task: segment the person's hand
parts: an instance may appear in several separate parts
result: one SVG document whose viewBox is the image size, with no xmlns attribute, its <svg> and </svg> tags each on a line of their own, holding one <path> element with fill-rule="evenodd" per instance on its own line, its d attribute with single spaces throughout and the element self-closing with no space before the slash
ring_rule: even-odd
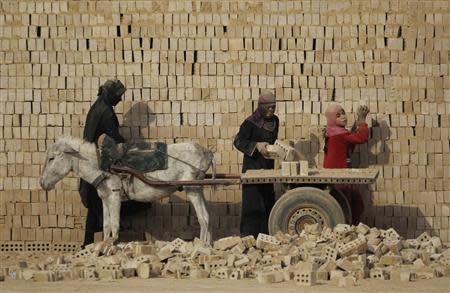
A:
<svg viewBox="0 0 450 293">
<path fill-rule="evenodd" d="M 121 143 L 117 144 L 117 150 L 121 157 L 122 156 L 124 155 L 124 143 Z"/>
<path fill-rule="evenodd" d="M 259 152 L 260 153 L 265 157 L 269 155 L 269 154 L 266 148 L 268 144 L 267 142 L 258 142 L 256 145 L 256 147 Z"/>
<path fill-rule="evenodd" d="M 364 105 L 362 105 L 358 107 L 357 112 L 357 122 L 360 123 L 365 122 L 367 116 L 369 112 L 369 110 L 368 106 Z"/>
</svg>

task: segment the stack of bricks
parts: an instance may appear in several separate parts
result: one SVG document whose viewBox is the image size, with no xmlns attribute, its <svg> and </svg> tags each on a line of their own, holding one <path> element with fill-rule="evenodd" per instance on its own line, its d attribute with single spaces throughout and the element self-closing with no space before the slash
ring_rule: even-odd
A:
<svg viewBox="0 0 450 293">
<path fill-rule="evenodd" d="M 338 101 L 350 115 L 361 103 L 370 106 L 370 142 L 357 148 L 352 160 L 357 167 L 378 167 L 381 172 L 376 184 L 363 190 L 365 202 L 371 202 L 364 214 L 366 223 L 382 228 L 394 227 L 403 236 L 413 238 L 426 231 L 450 242 L 450 162 L 449 141 L 450 118 L 449 41 L 448 34 L 450 6 L 449 1 L 415 1 L 385 0 L 344 2 L 340 1 L 30 1 L 1 1 L 0 9 L 0 241 L 82 242 L 85 209 L 80 202 L 77 190 L 78 178 L 68 177 L 53 191 L 45 192 L 39 189 L 38 180 L 48 146 L 63 134 L 81 137 L 87 111 L 94 101 L 99 87 L 107 78 L 119 78 L 127 87 L 124 100 L 116 108 L 126 138 L 144 138 L 172 143 L 187 140 L 194 140 L 213 150 L 221 173 L 240 173 L 243 155 L 231 146 L 240 123 L 254 110 L 260 89 L 271 89 L 277 96 L 277 113 L 280 119 L 279 139 L 298 140 L 299 150 L 309 159 L 310 167 L 321 166 L 323 159 L 322 130 L 325 124 L 324 111 L 331 101 Z M 194 210 L 181 192 L 156 204 L 153 208 L 134 217 L 132 226 L 159 235 L 166 231 L 178 235 L 193 236 L 199 231 Z M 240 187 L 229 187 L 207 192 L 214 232 L 220 237 L 238 229 L 241 194 Z"/>
</svg>

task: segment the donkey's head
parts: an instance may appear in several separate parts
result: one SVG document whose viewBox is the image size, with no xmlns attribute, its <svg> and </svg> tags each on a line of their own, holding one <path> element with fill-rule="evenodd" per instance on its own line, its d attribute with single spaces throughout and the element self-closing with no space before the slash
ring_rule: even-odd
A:
<svg viewBox="0 0 450 293">
<path fill-rule="evenodd" d="M 46 158 L 43 171 L 40 179 L 40 183 L 41 187 L 45 190 L 49 190 L 53 189 L 57 182 L 63 179 L 73 168 L 72 163 L 72 155 L 79 153 L 64 139 L 59 139 L 57 142 L 50 146 L 47 152 Z"/>
</svg>

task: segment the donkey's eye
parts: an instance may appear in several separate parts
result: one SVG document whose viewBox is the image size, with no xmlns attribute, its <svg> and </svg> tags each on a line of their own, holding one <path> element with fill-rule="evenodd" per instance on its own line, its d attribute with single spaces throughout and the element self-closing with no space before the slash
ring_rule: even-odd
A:
<svg viewBox="0 0 450 293">
<path fill-rule="evenodd" d="M 52 157 L 48 159 L 48 162 L 50 162 L 54 160 L 54 158 Z"/>
</svg>

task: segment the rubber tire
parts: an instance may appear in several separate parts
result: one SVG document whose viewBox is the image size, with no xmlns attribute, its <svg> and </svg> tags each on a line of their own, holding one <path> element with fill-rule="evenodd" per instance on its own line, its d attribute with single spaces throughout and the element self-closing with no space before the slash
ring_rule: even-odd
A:
<svg viewBox="0 0 450 293">
<path fill-rule="evenodd" d="M 347 224 L 351 224 L 352 222 L 352 213 L 351 208 L 346 196 L 342 192 L 335 188 L 332 188 L 331 192 L 330 193 L 338 202 L 340 205 L 344 213 L 346 222 Z"/>
<path fill-rule="evenodd" d="M 312 187 L 299 187 L 288 191 L 282 195 L 272 208 L 269 218 L 269 232 L 272 236 L 279 231 L 286 233 L 288 233 L 288 223 L 290 215 L 300 208 L 312 208 L 321 214 L 324 219 L 324 223 L 326 226 L 333 227 L 340 223 L 345 223 L 345 216 L 341 207 L 335 198 L 325 191 Z"/>
</svg>

